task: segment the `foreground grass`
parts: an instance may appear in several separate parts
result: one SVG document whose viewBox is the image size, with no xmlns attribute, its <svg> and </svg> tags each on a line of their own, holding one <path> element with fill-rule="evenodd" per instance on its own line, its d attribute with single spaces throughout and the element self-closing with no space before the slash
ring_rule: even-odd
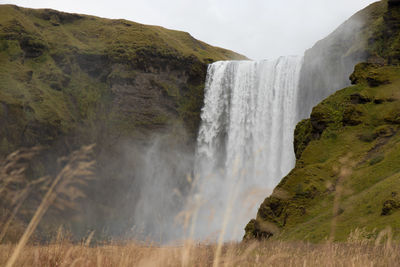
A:
<svg viewBox="0 0 400 267">
<path fill-rule="evenodd" d="M 221 257 L 215 258 L 216 245 L 210 245 L 188 244 L 180 246 L 170 246 L 162 247 L 132 244 L 118 245 L 106 245 L 94 247 L 90 247 L 83 245 L 75 245 L 68 243 L 61 243 L 45 246 L 30 246 L 26 247 L 14 266 L 400 266 L 400 246 L 388 243 L 381 245 L 371 245 L 359 243 L 334 243 L 318 244 L 287 242 L 266 242 L 264 243 L 225 244 Z M 5 265 L 15 247 L 11 245 L 1 245 L 0 250 L 0 266 Z"/>
</svg>

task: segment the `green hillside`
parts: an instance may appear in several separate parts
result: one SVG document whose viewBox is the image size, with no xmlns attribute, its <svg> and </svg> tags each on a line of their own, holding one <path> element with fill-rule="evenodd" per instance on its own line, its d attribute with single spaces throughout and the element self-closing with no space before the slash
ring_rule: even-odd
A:
<svg viewBox="0 0 400 267">
<path fill-rule="evenodd" d="M 309 240 L 314 242 L 326 240 L 346 240 L 350 234 L 358 228 L 364 233 L 366 238 L 375 238 L 382 229 L 390 226 L 396 239 L 400 238 L 400 86 L 399 48 L 400 28 L 400 7 L 397 3 L 388 5 L 385 1 L 375 5 L 375 8 L 385 4 L 385 11 L 381 17 L 369 26 L 374 33 L 368 44 L 368 62 L 358 64 L 350 78 L 353 85 L 337 92 L 313 108 L 311 118 L 301 122 L 296 126 L 294 145 L 297 159 L 295 168 L 281 181 L 272 194 L 261 205 L 256 218 L 247 225 L 245 238 L 267 238 L 287 240 Z"/>
<path fill-rule="evenodd" d="M 161 27 L 144 25 L 124 20 L 112 20 L 89 16 L 64 13 L 52 10 L 39 10 L 27 9 L 9 5 L 0 5 L 0 122 L 2 126 L 0 130 L 0 154 L 8 153 L 21 146 L 28 146 L 36 144 L 51 144 L 62 136 L 66 136 L 73 133 L 73 143 L 92 142 L 105 137 L 98 136 L 97 132 L 101 130 L 107 137 L 121 134 L 130 136 L 146 129 L 157 129 L 169 124 L 173 121 L 183 121 L 191 133 L 196 132 L 198 123 L 207 64 L 217 60 L 246 58 L 233 52 L 208 45 L 191 37 L 188 33 L 170 30 Z M 74 140 L 83 136 L 89 140 Z"/>
</svg>

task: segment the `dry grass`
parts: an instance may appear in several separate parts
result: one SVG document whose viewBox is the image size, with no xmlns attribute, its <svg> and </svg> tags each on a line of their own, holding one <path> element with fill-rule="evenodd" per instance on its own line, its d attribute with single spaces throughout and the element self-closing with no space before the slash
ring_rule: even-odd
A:
<svg viewBox="0 0 400 267">
<path fill-rule="evenodd" d="M 73 205 L 74 199 L 84 196 L 77 185 L 85 185 L 92 177 L 94 163 L 92 160 L 93 146 L 88 146 L 74 152 L 70 156 L 59 160 L 64 162 L 63 167 L 56 177 L 44 177 L 28 183 L 23 174 L 27 167 L 26 163 L 40 150 L 21 150 L 10 155 L 0 166 L 0 196 L 10 204 L 13 209 L 2 216 L 5 222 L 0 225 L 1 238 L 3 237 L 19 208 L 32 186 L 45 185 L 46 193 L 22 236 L 17 244 L 6 244 L 0 245 L 0 266 L 129 266 L 211 266 L 215 267 L 224 266 L 400 266 L 400 244 L 393 241 L 390 227 L 380 232 L 375 240 L 367 238 L 371 234 L 362 229 L 357 229 L 351 233 L 346 243 L 334 243 L 332 238 L 321 244 L 315 244 L 300 242 L 282 242 L 278 241 L 248 242 L 224 244 L 220 239 L 218 243 L 204 244 L 187 241 L 181 245 L 159 246 L 149 242 L 143 243 L 128 242 L 124 243 L 111 243 L 89 246 L 92 242 L 93 232 L 80 244 L 73 243 L 63 234 L 62 227 L 50 245 L 33 245 L 29 240 L 41 219 L 51 205 L 66 207 Z M 340 200 L 341 183 L 351 172 L 351 167 L 344 158 L 339 169 L 341 174 L 338 184 L 333 214 L 337 214 Z M 331 236 L 335 234 L 336 223 L 333 219 Z M 12 186 L 19 183 L 20 187 Z"/>
<path fill-rule="evenodd" d="M 217 261 L 214 257 L 216 250 L 216 245 L 197 245 L 189 244 L 182 246 L 171 246 L 161 247 L 132 244 L 118 245 L 106 245 L 95 247 L 88 247 L 84 245 L 73 245 L 69 243 L 62 243 L 46 246 L 28 246 L 16 261 L 15 266 L 147 266 L 400 266 L 400 246 L 392 245 L 389 248 L 386 244 L 377 246 L 364 244 L 338 243 L 331 243 L 315 245 L 303 243 L 275 242 L 266 242 L 264 243 L 229 244 L 223 246 L 221 257 Z M 3 266 L 12 253 L 15 247 L 11 245 L 2 245 L 0 249 L 0 265 Z"/>
<path fill-rule="evenodd" d="M 0 162 L 0 195 L 5 213 L 1 215 L 0 243 L 14 219 L 19 209 L 29 193 L 32 185 L 42 185 L 47 192 L 44 196 L 16 246 L 6 263 L 7 267 L 15 266 L 21 253 L 23 254 L 25 246 L 36 229 L 40 221 L 51 205 L 56 205 L 61 208 L 73 206 L 74 200 L 85 195 L 78 186 L 87 185 L 87 181 L 93 177 L 93 167 L 95 162 L 92 159 L 94 145 L 90 145 L 73 152 L 67 157 L 60 158 L 59 161 L 63 163 L 63 167 L 54 179 L 48 176 L 37 179 L 33 181 L 29 181 L 25 175 L 29 162 L 40 150 L 40 148 L 22 149 L 11 154 L 4 160 Z"/>
</svg>

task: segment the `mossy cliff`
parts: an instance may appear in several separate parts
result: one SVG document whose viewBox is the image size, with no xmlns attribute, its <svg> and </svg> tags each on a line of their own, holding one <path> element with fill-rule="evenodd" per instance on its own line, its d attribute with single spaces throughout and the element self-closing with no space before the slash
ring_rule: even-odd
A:
<svg viewBox="0 0 400 267">
<path fill-rule="evenodd" d="M 170 30 L 155 26 L 149 26 L 123 20 L 110 20 L 89 16 L 63 13 L 52 10 L 39 10 L 27 9 L 9 5 L 0 5 L 0 138 L 2 145 L 0 154 L 8 153 L 21 146 L 30 146 L 40 144 L 53 144 L 59 140 L 72 146 L 87 142 L 105 141 L 106 138 L 118 138 L 122 136 L 145 135 L 152 131 L 162 128 L 173 121 L 182 123 L 193 136 L 196 132 L 200 119 L 200 112 L 207 64 L 216 60 L 243 59 L 244 57 L 230 51 L 208 45 L 191 37 L 188 33 Z"/>
<path fill-rule="evenodd" d="M 46 149 L 35 164 L 33 172 L 38 175 L 53 174 L 57 171 L 57 159 L 84 145 L 96 143 L 96 178 L 84 192 L 86 199 L 81 202 L 79 213 L 58 215 L 57 219 L 67 218 L 86 234 L 87 229 L 95 229 L 98 233 L 113 224 L 118 232 L 122 233 L 131 227 L 132 210 L 138 194 L 138 188 L 132 188 L 136 178 L 134 172 L 147 144 L 153 140 L 150 136 L 168 132 L 172 139 L 165 142 L 166 150 L 175 145 L 187 153 L 191 153 L 200 121 L 200 111 L 203 104 L 203 93 L 208 63 L 219 60 L 236 59 L 245 59 L 245 57 L 227 50 L 211 46 L 195 39 L 188 33 L 170 30 L 161 27 L 144 25 L 124 20 L 112 20 L 83 15 L 65 13 L 47 9 L 41 10 L 28 9 L 10 5 L 0 5 L 0 159 L 18 148 L 43 145 Z M 50 224 L 57 228 L 62 222 L 49 219 Z M 20 217 L 24 224 L 28 222 L 29 216 Z M 179 173 L 182 179 L 186 181 L 184 174 Z M 39 193 L 34 198 L 40 199 Z"/>
<path fill-rule="evenodd" d="M 357 64 L 350 78 L 352 85 L 336 92 L 314 107 L 310 118 L 302 121 L 297 126 L 295 132 L 294 148 L 297 159 L 295 168 L 281 181 L 272 194 L 261 205 L 256 219 L 247 224 L 245 238 L 268 238 L 286 240 L 307 240 L 315 242 L 326 240 L 346 240 L 352 231 L 357 228 L 362 229 L 367 238 L 376 236 L 379 232 L 389 226 L 395 238 L 400 238 L 400 108 L 400 86 L 399 47 L 400 5 L 395 1 L 383 1 L 368 7 L 365 11 L 381 13 L 381 17 L 376 17 L 373 24 L 366 24 L 364 29 L 372 32 L 365 50 L 367 62 Z"/>
</svg>

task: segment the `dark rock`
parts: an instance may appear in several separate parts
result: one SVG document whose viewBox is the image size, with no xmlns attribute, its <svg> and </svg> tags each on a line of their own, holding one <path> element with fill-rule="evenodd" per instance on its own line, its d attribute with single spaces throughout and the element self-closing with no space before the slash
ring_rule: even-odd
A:
<svg viewBox="0 0 400 267">
<path fill-rule="evenodd" d="M 387 84 L 390 82 L 387 80 L 374 77 L 367 77 L 366 80 L 369 86 L 372 87 L 377 87 L 381 85 Z"/>
<path fill-rule="evenodd" d="M 365 104 L 371 102 L 371 99 L 366 96 L 364 96 L 358 93 L 355 93 L 350 96 L 351 103 L 354 104 Z"/>
<path fill-rule="evenodd" d="M 47 9 L 43 10 L 37 10 L 39 11 L 33 13 L 39 18 L 42 19 L 49 21 L 52 21 L 53 26 L 59 26 L 53 24 L 57 24 L 61 23 L 62 24 L 71 23 L 77 20 L 81 19 L 85 18 L 84 17 L 78 14 L 74 14 L 66 13 L 50 9 Z"/>
<path fill-rule="evenodd" d="M 312 141 L 314 138 L 313 132 L 313 128 L 310 120 L 309 119 L 299 122 L 296 126 L 296 127 L 294 135 L 294 149 L 296 157 L 298 160 L 300 158 L 305 148 L 306 148 L 310 141 Z"/>
<path fill-rule="evenodd" d="M 35 58 L 40 56 L 44 53 L 47 48 L 45 43 L 42 41 L 29 36 L 24 36 L 19 42 L 21 48 L 25 53 L 25 58 Z"/>
<path fill-rule="evenodd" d="M 322 112 L 316 111 L 316 109 L 314 108 L 312 113 L 311 114 L 310 119 L 313 129 L 317 134 L 321 135 L 324 130 L 328 127 L 328 124 L 334 122 L 325 117 L 325 114 Z"/>
<path fill-rule="evenodd" d="M 70 58 L 67 57 L 65 53 L 52 53 L 51 56 L 59 68 L 66 74 L 70 75 L 72 74 L 72 70 L 71 65 Z"/>
<path fill-rule="evenodd" d="M 94 78 L 105 77 L 110 73 L 110 66 L 108 58 L 104 55 L 90 54 L 80 54 L 76 56 L 76 58 L 77 62 L 82 70 L 89 74 L 90 76 Z"/>
<path fill-rule="evenodd" d="M 394 212 L 400 208 L 400 202 L 398 200 L 390 199 L 391 200 L 386 200 L 383 205 L 381 213 L 381 216 L 386 216 L 390 215 Z"/>
<path fill-rule="evenodd" d="M 343 113 L 343 120 L 342 118 L 343 125 L 348 126 L 354 126 L 358 125 L 362 123 L 362 121 L 360 117 L 362 116 L 362 112 L 361 112 L 354 107 L 352 106 L 347 106 Z"/>
<path fill-rule="evenodd" d="M 246 240 L 250 240 L 254 238 L 260 240 L 267 239 L 271 238 L 274 234 L 274 232 L 266 229 L 262 230 L 262 227 L 260 227 L 260 223 L 257 220 L 253 219 L 246 225 L 245 230 L 245 235 L 243 239 Z"/>
</svg>

